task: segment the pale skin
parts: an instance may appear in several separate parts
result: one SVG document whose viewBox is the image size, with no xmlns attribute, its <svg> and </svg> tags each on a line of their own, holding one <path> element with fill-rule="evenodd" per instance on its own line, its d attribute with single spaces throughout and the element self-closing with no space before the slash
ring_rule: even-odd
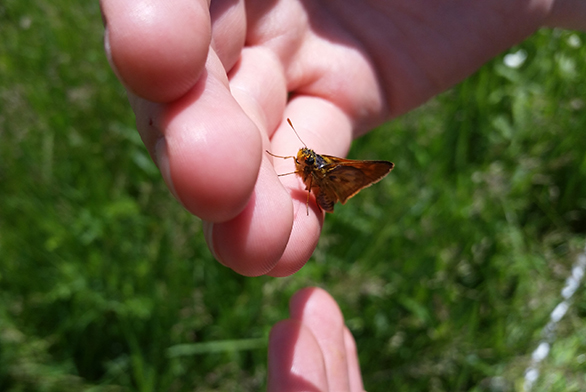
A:
<svg viewBox="0 0 586 392">
<path fill-rule="evenodd" d="M 290 318 L 277 323 L 271 331 L 269 341 L 267 390 L 271 392 L 302 391 L 347 391 L 360 392 L 364 390 L 358 360 L 355 341 L 345 324 L 342 314 L 333 298 L 324 290 L 317 288 L 306 288 L 296 293 L 290 300 Z"/>
<path fill-rule="evenodd" d="M 324 217 L 311 198 L 307 217 L 305 187 L 296 176 L 277 177 L 277 173 L 292 172 L 294 162 L 270 157 L 264 150 L 283 156 L 295 155 L 301 144 L 285 120 L 290 117 L 305 144 L 320 153 L 344 157 L 353 139 L 378 125 L 416 107 L 470 75 L 490 59 L 545 26 L 586 30 L 586 0 L 439 0 L 301 1 L 297 0 L 217 1 L 193 0 L 101 0 L 101 6 L 106 24 L 105 47 L 114 71 L 126 87 L 142 139 L 174 196 L 191 212 L 203 219 L 208 246 L 218 261 L 237 272 L 249 276 L 287 276 L 299 270 L 309 259 L 318 241 Z"/>
</svg>

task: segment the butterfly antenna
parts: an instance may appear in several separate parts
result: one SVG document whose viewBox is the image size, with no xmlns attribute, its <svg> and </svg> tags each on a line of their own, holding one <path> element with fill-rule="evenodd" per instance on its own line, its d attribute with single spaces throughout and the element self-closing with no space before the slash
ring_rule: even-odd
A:
<svg viewBox="0 0 586 392">
<path fill-rule="evenodd" d="M 287 121 L 291 127 L 298 138 L 305 147 L 306 149 L 307 147 L 307 146 L 300 137 L 293 125 L 290 119 L 288 118 L 287 117 Z"/>
</svg>

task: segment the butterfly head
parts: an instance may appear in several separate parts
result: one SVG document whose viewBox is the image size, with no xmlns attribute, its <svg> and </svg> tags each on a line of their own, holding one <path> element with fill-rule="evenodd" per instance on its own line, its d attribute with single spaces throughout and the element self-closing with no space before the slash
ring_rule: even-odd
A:
<svg viewBox="0 0 586 392">
<path fill-rule="evenodd" d="M 299 150 L 296 160 L 298 164 L 304 167 L 308 167 L 314 169 L 320 169 L 326 164 L 322 156 L 314 152 L 314 150 L 304 147 Z"/>
</svg>

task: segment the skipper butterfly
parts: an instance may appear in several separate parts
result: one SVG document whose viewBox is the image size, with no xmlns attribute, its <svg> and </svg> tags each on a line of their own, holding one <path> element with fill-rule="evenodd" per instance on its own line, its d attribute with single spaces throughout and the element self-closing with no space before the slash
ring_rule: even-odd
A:
<svg viewBox="0 0 586 392">
<path fill-rule="evenodd" d="M 323 154 L 318 154 L 313 150 L 308 148 L 298 135 L 290 119 L 286 120 L 305 147 L 299 149 L 297 156 L 279 156 L 267 151 L 271 156 L 284 159 L 294 158 L 296 170 L 291 173 L 280 174 L 279 176 L 297 174 L 303 181 L 308 192 L 306 207 L 309 216 L 308 208 L 310 193 L 314 193 L 318 207 L 328 212 L 333 212 L 335 203 L 339 201 L 343 204 L 361 190 L 383 179 L 394 167 L 394 163 L 386 161 L 352 160 L 340 158 Z"/>
</svg>

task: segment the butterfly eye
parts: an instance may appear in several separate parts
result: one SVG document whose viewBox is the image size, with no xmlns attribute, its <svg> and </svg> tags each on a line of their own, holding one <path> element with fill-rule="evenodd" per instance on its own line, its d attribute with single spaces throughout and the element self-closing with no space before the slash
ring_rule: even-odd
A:
<svg viewBox="0 0 586 392">
<path fill-rule="evenodd" d="M 311 157 L 306 158 L 306 163 L 310 165 L 313 165 L 315 161 L 313 157 L 309 156 Z"/>
</svg>

